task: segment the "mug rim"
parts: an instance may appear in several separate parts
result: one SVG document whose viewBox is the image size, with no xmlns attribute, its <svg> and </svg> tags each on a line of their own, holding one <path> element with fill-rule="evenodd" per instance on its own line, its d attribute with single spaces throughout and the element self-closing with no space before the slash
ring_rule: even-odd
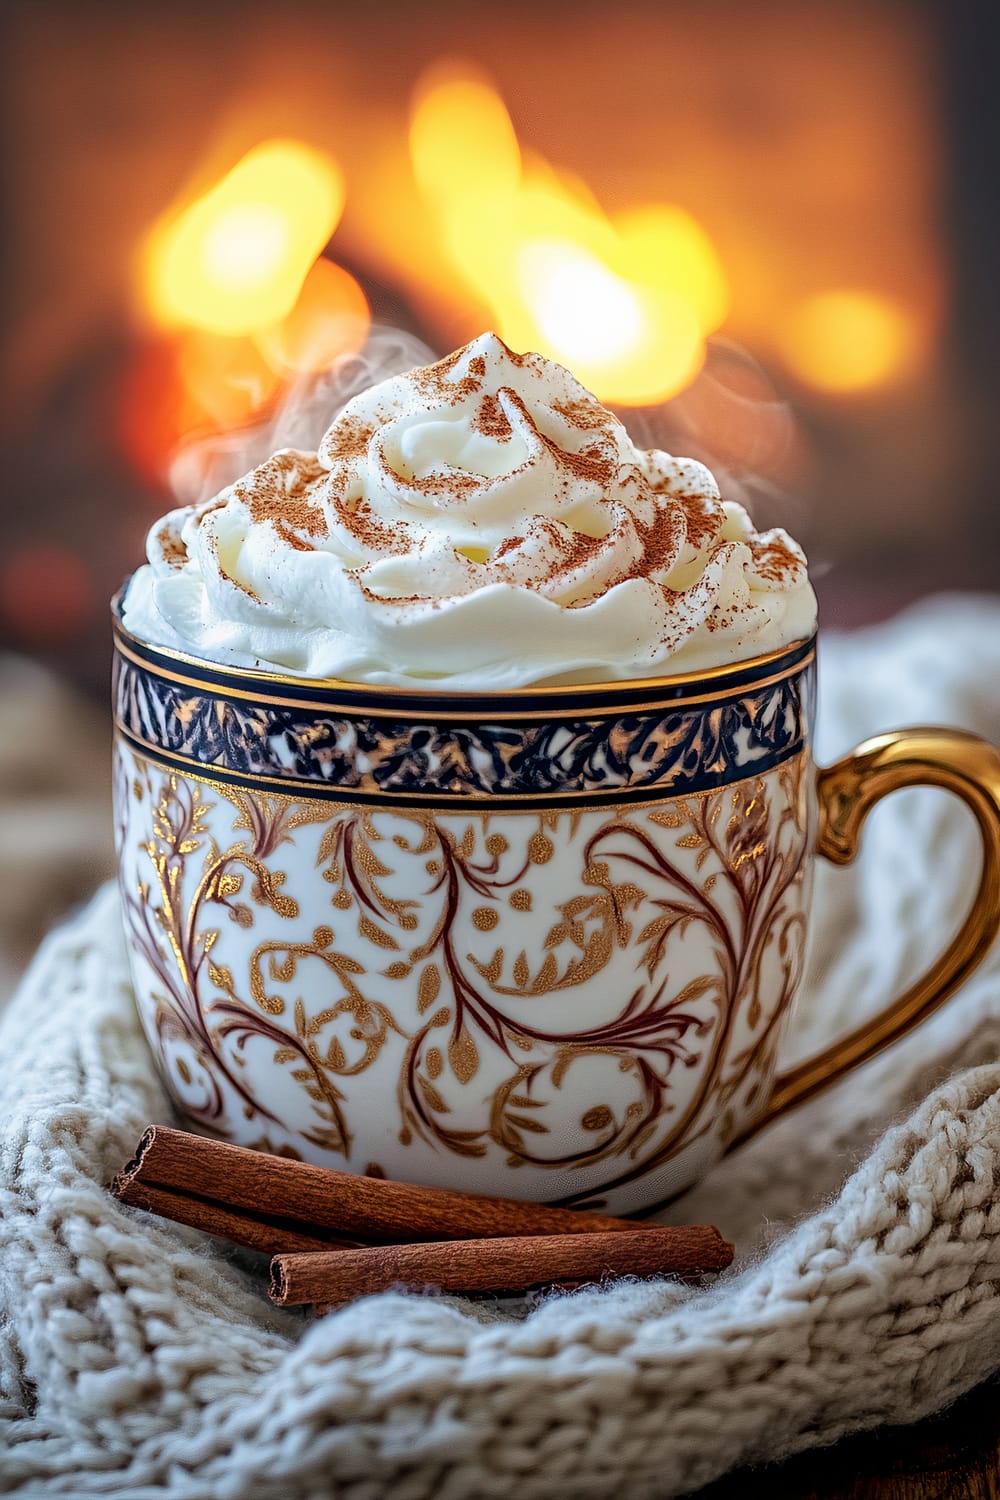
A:
<svg viewBox="0 0 1000 1500">
<path fill-rule="evenodd" d="M 123 621 L 123 604 L 133 573 L 112 596 L 110 607 L 114 635 L 124 643 L 184 667 L 262 689 L 277 687 L 337 696 L 395 698 L 403 709 L 408 702 L 415 707 L 431 698 L 441 698 L 457 705 L 544 699 L 568 700 L 591 695 L 640 694 L 673 694 L 675 690 L 706 685 L 730 686 L 729 679 L 735 676 L 749 685 L 778 665 L 795 665 L 815 647 L 819 629 L 769 652 L 694 671 L 641 678 L 628 678 L 549 685 L 538 683 L 516 688 L 451 689 L 430 678 L 425 685 L 405 687 L 274 671 L 223 663 L 146 639 L 128 628 Z"/>
</svg>

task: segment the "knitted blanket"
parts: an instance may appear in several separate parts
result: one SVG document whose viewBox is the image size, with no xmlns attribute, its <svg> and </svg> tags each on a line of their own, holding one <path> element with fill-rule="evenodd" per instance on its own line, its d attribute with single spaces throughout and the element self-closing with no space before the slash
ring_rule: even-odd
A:
<svg viewBox="0 0 1000 1500">
<path fill-rule="evenodd" d="M 401 1292 L 365 1299 L 316 1321 L 269 1306 L 259 1263 L 206 1237 L 116 1205 L 104 1187 L 147 1121 L 170 1119 L 133 1013 L 115 892 L 105 887 L 84 913 L 47 939 L 0 1024 L 0 1490 L 25 1495 L 391 1500 L 471 1500 L 475 1497 L 669 1497 L 700 1487 L 736 1464 L 773 1458 L 879 1423 L 912 1420 L 941 1407 L 1000 1366 L 1000 952 L 996 951 L 956 999 L 905 1043 L 730 1158 L 671 1212 L 673 1219 L 711 1219 L 739 1244 L 737 1264 L 712 1286 L 694 1290 L 665 1281 L 627 1282 L 548 1298 L 529 1311 Z M 976 840 L 967 814 L 945 794 L 917 791 L 890 798 L 871 818 L 857 868 L 818 872 L 816 933 L 793 1043 L 802 1054 L 876 1007 L 938 949 L 968 903 L 976 868 Z M 1000 740 L 1000 601 L 934 600 L 886 626 L 827 641 L 822 656 L 820 757 L 831 758 L 871 731 L 918 721 L 960 724 Z"/>
</svg>

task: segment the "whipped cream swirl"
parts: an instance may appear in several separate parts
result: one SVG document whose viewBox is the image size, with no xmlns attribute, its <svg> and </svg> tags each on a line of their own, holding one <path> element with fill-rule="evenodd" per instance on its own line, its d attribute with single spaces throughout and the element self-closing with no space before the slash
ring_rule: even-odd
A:
<svg viewBox="0 0 1000 1500">
<path fill-rule="evenodd" d="M 435 364 L 387 380 L 352 399 L 323 436 L 317 453 L 285 449 L 205 503 L 172 511 L 149 532 L 148 563 L 133 578 L 125 599 L 124 624 L 141 638 L 215 662 L 375 684 L 474 691 L 664 675 L 750 658 L 812 634 L 817 612 L 802 550 L 781 529 L 757 533 L 742 507 L 722 500 L 712 474 L 699 462 L 635 448 L 624 426 L 560 366 L 536 354 L 516 355 L 490 333 Z"/>
</svg>

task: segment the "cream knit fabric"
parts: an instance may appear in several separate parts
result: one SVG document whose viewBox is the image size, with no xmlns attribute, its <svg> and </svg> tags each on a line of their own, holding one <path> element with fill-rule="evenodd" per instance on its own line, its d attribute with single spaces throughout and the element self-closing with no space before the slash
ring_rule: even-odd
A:
<svg viewBox="0 0 1000 1500">
<path fill-rule="evenodd" d="M 395 1294 L 364 1300 L 314 1323 L 268 1307 L 258 1264 L 202 1236 L 116 1206 L 103 1188 L 147 1121 L 170 1118 L 133 1016 L 115 894 L 105 888 L 82 915 L 48 939 L 5 1015 L 0 1033 L 0 1491 L 29 1495 L 389 1500 L 679 1495 L 735 1466 L 833 1440 L 852 1429 L 929 1414 L 1000 1365 L 1000 953 L 916 1036 L 731 1159 L 674 1210 L 674 1218 L 711 1218 L 740 1243 L 737 1266 L 706 1290 L 650 1281 L 550 1298 L 526 1317 L 438 1297 Z M 795 1039 L 803 1052 L 875 1006 L 931 954 L 966 905 L 976 865 L 971 820 L 944 795 L 916 792 L 892 798 L 872 819 L 856 872 L 822 872 L 816 897 L 817 933 Z M 827 642 L 822 665 L 822 757 L 830 758 L 867 732 L 911 721 L 955 722 L 1000 739 L 1000 602 L 938 600 L 886 627 Z"/>
</svg>

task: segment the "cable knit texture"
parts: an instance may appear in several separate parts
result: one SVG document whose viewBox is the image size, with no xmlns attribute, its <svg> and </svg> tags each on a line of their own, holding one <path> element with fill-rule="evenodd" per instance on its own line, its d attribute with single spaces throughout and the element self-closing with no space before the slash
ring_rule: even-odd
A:
<svg viewBox="0 0 1000 1500">
<path fill-rule="evenodd" d="M 109 887 L 43 946 L 0 1027 L 0 1489 L 20 1494 L 370 1500 L 470 1500 L 474 1497 L 667 1497 L 697 1488 L 739 1463 L 764 1461 L 877 1423 L 914 1420 L 950 1401 L 1000 1366 L 1000 961 L 996 950 L 957 998 L 907 1042 L 734 1156 L 672 1211 L 673 1219 L 712 1219 L 740 1245 L 734 1269 L 700 1291 L 663 1282 L 627 1283 L 547 1299 L 528 1314 L 454 1299 L 394 1293 L 361 1301 L 315 1322 L 268 1307 L 260 1263 L 205 1237 L 118 1206 L 103 1188 L 147 1121 L 170 1119 L 133 1014 L 116 898 Z M 873 1009 L 931 956 L 967 906 L 976 865 L 972 820 L 945 794 L 909 791 L 891 799 L 871 818 L 857 869 L 819 872 L 816 935 L 793 1044 L 800 1055 Z M 1000 602 L 936 600 L 884 627 L 827 641 L 822 662 L 821 758 L 832 758 L 866 733 L 908 722 L 954 722 L 1000 740 Z"/>
</svg>

